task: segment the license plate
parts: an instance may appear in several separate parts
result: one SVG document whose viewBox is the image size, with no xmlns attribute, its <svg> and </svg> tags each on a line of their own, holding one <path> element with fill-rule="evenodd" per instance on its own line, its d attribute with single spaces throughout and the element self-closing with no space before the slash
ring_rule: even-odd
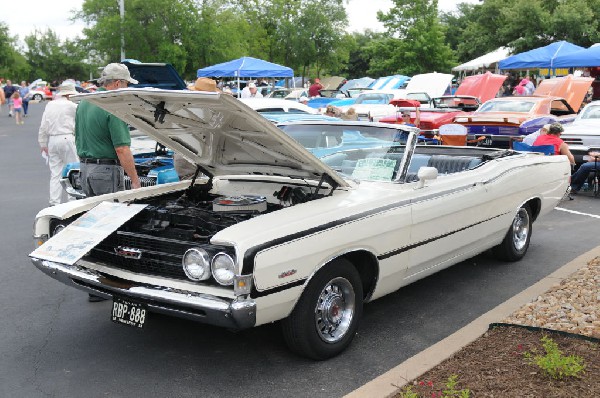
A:
<svg viewBox="0 0 600 398">
<path fill-rule="evenodd" d="M 139 328 L 142 328 L 147 319 L 148 312 L 145 304 L 138 303 L 118 297 L 113 297 L 113 302 L 111 318 L 113 322 Z"/>
</svg>

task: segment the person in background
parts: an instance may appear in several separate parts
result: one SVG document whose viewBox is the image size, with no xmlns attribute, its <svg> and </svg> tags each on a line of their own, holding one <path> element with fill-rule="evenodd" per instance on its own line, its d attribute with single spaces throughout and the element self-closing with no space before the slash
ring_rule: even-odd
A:
<svg viewBox="0 0 600 398">
<path fill-rule="evenodd" d="M 543 135 L 547 134 L 549 129 L 551 125 L 547 124 L 542 127 L 536 131 L 532 133 L 527 135 L 523 138 L 522 142 L 528 145 L 533 146 L 537 138 L 541 135 Z"/>
<path fill-rule="evenodd" d="M 3 89 L 5 98 L 8 105 L 9 112 L 8 116 L 12 118 L 13 112 L 13 107 L 12 96 L 15 91 L 17 91 L 17 88 L 13 85 L 12 84 L 11 80 L 7 80 L 5 85 Z"/>
<path fill-rule="evenodd" d="M 532 79 L 528 76 L 523 80 L 526 80 L 526 86 L 525 84 L 526 93 L 525 95 L 529 96 L 533 95 L 533 94 L 535 90 L 535 86 Z"/>
<path fill-rule="evenodd" d="M 258 91 L 256 84 L 252 82 L 249 82 L 247 86 L 242 92 L 241 98 L 261 98 L 263 97 L 261 93 L 259 92 Z"/>
<path fill-rule="evenodd" d="M 527 88 L 526 90 L 527 79 L 522 79 L 519 84 L 515 87 L 512 94 L 518 96 L 522 96 L 527 95 Z"/>
<path fill-rule="evenodd" d="M 336 109 L 334 106 L 330 105 L 329 104 L 326 108 L 325 115 L 333 117 L 337 116 L 336 115 Z"/>
<path fill-rule="evenodd" d="M 588 155 L 588 159 L 586 163 L 583 163 L 571 177 L 571 193 L 576 194 L 580 191 L 586 181 L 588 177 L 591 172 L 598 172 L 600 169 L 600 152 L 591 151 Z"/>
<path fill-rule="evenodd" d="M 354 121 L 358 120 L 358 116 L 354 108 L 352 107 L 351 107 L 344 113 L 342 113 L 341 117 L 343 120 L 347 120 Z"/>
<path fill-rule="evenodd" d="M 563 126 L 560 123 L 556 122 L 549 126 L 547 134 L 541 135 L 535 140 L 533 145 L 537 146 L 542 145 L 553 145 L 555 149 L 555 155 L 566 155 L 572 165 L 576 164 L 575 163 L 574 157 L 570 151 L 568 146 L 560 137 L 560 136 L 564 130 Z"/>
<path fill-rule="evenodd" d="M 398 124 L 401 124 L 414 127 L 419 127 L 420 125 L 420 108 L 416 107 L 415 113 L 415 117 L 414 121 L 415 122 L 411 121 L 411 112 L 408 110 L 403 110 L 401 114 L 402 122 Z"/>
<path fill-rule="evenodd" d="M 41 148 L 42 153 L 45 153 L 48 158 L 48 165 L 50 169 L 49 198 L 49 202 L 51 206 L 66 202 L 66 196 L 60 182 L 62 171 L 67 163 L 75 162 L 79 161 L 75 144 L 75 118 L 77 105 L 69 100 L 69 96 L 77 94 L 74 84 L 64 83 L 58 87 L 58 92 L 54 100 L 47 104 L 43 113 L 41 123 L 38 134 L 38 142 Z"/>
<path fill-rule="evenodd" d="M 30 90 L 28 85 L 26 81 L 22 81 L 19 90 L 20 95 L 23 101 L 23 117 L 27 117 L 30 98 L 29 94 Z"/>
<path fill-rule="evenodd" d="M 22 112 L 23 110 L 22 106 L 23 102 L 18 90 L 15 90 L 11 97 L 13 109 L 15 116 L 15 120 L 17 125 L 21 125 L 24 124 Z"/>
<path fill-rule="evenodd" d="M 308 91 L 309 97 L 319 97 L 320 95 L 320 90 L 324 89 L 324 87 L 321 83 L 319 78 L 314 78 L 314 83 L 310 86 Z"/>
<path fill-rule="evenodd" d="M 302 96 L 299 98 L 299 102 L 305 105 L 309 105 L 308 104 L 309 101 L 307 97 L 303 96 Z"/>
</svg>

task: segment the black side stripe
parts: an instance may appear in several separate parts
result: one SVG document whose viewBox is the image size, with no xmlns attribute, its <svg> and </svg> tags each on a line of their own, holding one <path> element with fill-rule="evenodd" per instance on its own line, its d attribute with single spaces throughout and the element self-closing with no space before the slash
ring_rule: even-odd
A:
<svg viewBox="0 0 600 398">
<path fill-rule="evenodd" d="M 508 212 L 503 213 L 464 227 L 429 239 L 391 251 L 382 255 L 377 256 L 378 260 L 386 259 L 402 253 L 430 243 L 460 232 L 508 214 Z M 251 297 L 254 298 L 267 296 L 271 294 L 277 293 L 294 287 L 303 285 L 306 282 L 307 278 L 301 279 L 291 283 L 262 291 L 257 291 L 254 286 L 252 288 Z M 244 265 L 245 267 L 247 258 L 245 256 L 244 261 Z M 253 262 L 255 252 L 251 259 Z"/>
<path fill-rule="evenodd" d="M 250 294 L 251 298 L 256 298 L 263 297 L 283 291 L 294 287 L 301 286 L 306 282 L 307 278 L 303 278 L 288 284 L 279 286 L 274 288 L 261 291 L 257 291 L 253 285 L 252 290 Z"/>
<path fill-rule="evenodd" d="M 243 259 L 242 274 L 245 275 L 252 273 L 254 265 L 254 259 L 257 253 L 269 247 L 278 245 L 290 241 L 298 239 L 321 232 L 328 229 L 334 228 L 340 225 L 348 223 L 393 209 L 406 206 L 411 204 L 410 200 L 392 204 L 379 208 L 347 217 L 324 224 L 312 228 L 279 238 L 273 240 L 253 247 L 246 252 Z"/>
<path fill-rule="evenodd" d="M 334 221 L 321 225 L 267 242 L 253 247 L 246 252 L 243 259 L 242 268 L 242 275 L 252 274 L 254 266 L 254 259 L 257 253 L 269 247 L 278 245 L 283 243 L 301 238 L 307 236 L 348 223 L 380 213 L 394 209 L 433 199 L 437 197 L 451 194 L 457 192 L 474 188 L 476 184 L 469 184 L 464 186 L 438 193 L 421 197 L 417 202 L 409 199 L 378 208 Z"/>
<path fill-rule="evenodd" d="M 495 216 L 464 227 L 438 236 L 397 249 L 381 255 L 377 256 L 378 260 L 383 260 L 402 253 L 413 249 L 433 242 L 444 238 L 462 231 L 466 230 L 475 226 L 492 220 L 505 215 L 509 213 L 504 213 Z"/>
</svg>

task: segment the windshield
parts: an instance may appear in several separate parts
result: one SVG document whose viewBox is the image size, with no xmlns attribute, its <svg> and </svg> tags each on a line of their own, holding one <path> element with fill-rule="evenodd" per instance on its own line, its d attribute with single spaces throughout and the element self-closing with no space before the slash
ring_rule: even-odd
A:
<svg viewBox="0 0 600 398">
<path fill-rule="evenodd" d="M 393 94 L 371 93 L 365 94 L 360 94 L 356 100 L 356 104 L 389 104 L 393 98 Z"/>
<path fill-rule="evenodd" d="M 405 146 L 398 143 L 389 142 L 389 144 L 378 147 L 349 150 L 338 152 L 321 158 L 322 161 L 345 178 L 350 178 L 361 181 L 382 181 L 393 182 L 396 178 L 404 153 Z"/>
<path fill-rule="evenodd" d="M 586 119 L 600 119 L 600 105 L 596 105 L 594 106 L 588 106 L 584 109 L 579 118 L 579 119 L 583 120 Z"/>
<path fill-rule="evenodd" d="M 503 101 L 491 100 L 482 105 L 476 112 L 478 113 L 483 112 L 519 112 L 526 113 L 530 112 L 536 103 L 535 101 L 518 100 L 508 101 Z"/>
<path fill-rule="evenodd" d="M 433 99 L 435 107 L 440 108 L 453 108 L 462 109 L 468 107 L 477 108 L 479 104 L 476 98 L 470 97 L 441 97 Z"/>
</svg>

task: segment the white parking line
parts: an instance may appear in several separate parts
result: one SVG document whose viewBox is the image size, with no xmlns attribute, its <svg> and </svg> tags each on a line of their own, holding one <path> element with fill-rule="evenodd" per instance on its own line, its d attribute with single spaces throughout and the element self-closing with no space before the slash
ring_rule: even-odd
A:
<svg viewBox="0 0 600 398">
<path fill-rule="evenodd" d="M 600 215 L 591 214 L 567 209 L 559 207 L 555 207 L 556 210 L 562 211 L 574 214 L 587 216 L 600 219 Z"/>
</svg>

